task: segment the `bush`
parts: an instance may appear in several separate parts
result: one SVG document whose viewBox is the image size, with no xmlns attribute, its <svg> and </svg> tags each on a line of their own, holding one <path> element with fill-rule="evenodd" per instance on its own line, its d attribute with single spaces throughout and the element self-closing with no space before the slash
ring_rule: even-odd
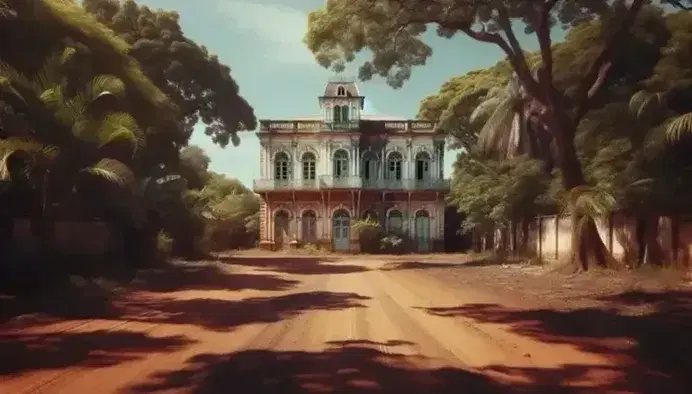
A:
<svg viewBox="0 0 692 394">
<path fill-rule="evenodd" d="M 410 237 L 406 234 L 394 233 L 387 233 L 380 239 L 380 249 L 383 253 L 390 254 L 402 254 L 410 251 L 412 247 L 412 241 Z"/>
<path fill-rule="evenodd" d="M 160 231 L 157 236 L 157 251 L 165 257 L 171 256 L 173 249 L 174 239 L 164 231 Z"/>
<path fill-rule="evenodd" d="M 384 233 L 378 221 L 371 219 L 364 220 L 359 220 L 354 222 L 352 226 L 352 230 L 355 236 L 359 240 L 361 252 L 366 253 L 377 253 L 381 251 L 381 241 L 384 235 Z"/>
</svg>

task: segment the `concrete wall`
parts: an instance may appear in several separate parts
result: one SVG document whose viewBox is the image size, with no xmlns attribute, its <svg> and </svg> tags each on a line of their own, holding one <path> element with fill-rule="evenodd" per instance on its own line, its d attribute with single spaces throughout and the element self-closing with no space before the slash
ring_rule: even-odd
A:
<svg viewBox="0 0 692 394">
<path fill-rule="evenodd" d="M 536 218 L 529 227 L 529 250 L 547 260 L 561 260 L 567 258 L 571 253 L 571 218 L 567 216 L 548 216 Z M 620 214 L 615 214 L 608 218 L 597 222 L 598 231 L 606 247 L 618 261 L 632 261 L 637 259 L 639 247 L 636 234 L 637 224 L 636 219 Z M 669 217 L 658 217 L 656 221 L 658 225 L 657 229 L 656 240 L 665 258 L 687 264 L 691 263 L 692 249 L 692 222 L 676 224 L 674 219 Z"/>
</svg>

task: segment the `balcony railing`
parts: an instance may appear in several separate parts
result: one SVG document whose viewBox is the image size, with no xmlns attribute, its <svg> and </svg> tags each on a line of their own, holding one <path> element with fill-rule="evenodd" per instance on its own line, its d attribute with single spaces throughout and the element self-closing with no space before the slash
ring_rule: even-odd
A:
<svg viewBox="0 0 692 394">
<path fill-rule="evenodd" d="M 411 179 L 403 179 L 399 180 L 391 179 L 381 179 L 365 180 L 360 177 L 347 177 L 321 176 L 316 180 L 298 179 L 288 180 L 258 179 L 253 182 L 253 190 L 258 191 L 304 190 L 337 189 L 356 189 L 361 188 L 373 190 L 393 190 L 408 191 L 421 190 L 444 191 L 449 189 L 450 183 L 448 179 L 427 179 L 423 180 Z"/>
<path fill-rule="evenodd" d="M 320 176 L 320 188 L 325 189 L 362 188 L 362 181 L 360 177 L 346 177 L 324 176 Z"/>
<path fill-rule="evenodd" d="M 425 179 L 421 180 L 415 179 L 374 179 L 370 180 L 363 180 L 363 188 L 370 189 L 399 190 L 446 190 L 450 188 L 450 183 L 448 179 Z"/>
</svg>

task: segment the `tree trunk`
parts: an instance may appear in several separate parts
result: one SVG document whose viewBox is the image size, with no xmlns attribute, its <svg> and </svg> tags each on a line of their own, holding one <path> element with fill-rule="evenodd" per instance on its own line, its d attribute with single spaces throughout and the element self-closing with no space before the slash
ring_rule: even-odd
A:
<svg viewBox="0 0 692 394">
<path fill-rule="evenodd" d="M 575 206 L 571 206 L 571 253 L 570 260 L 578 271 L 586 271 L 593 267 L 608 268 L 616 268 L 617 264 L 608 250 L 599 234 L 596 222 L 593 217 L 585 217 L 578 212 Z M 577 187 L 586 185 L 586 181 L 583 173 L 581 164 L 577 156 L 573 137 L 576 130 L 572 130 L 572 132 L 562 133 L 561 138 L 556 139 L 559 147 L 560 159 L 559 166 L 561 170 L 564 188 L 568 192 Z"/>
</svg>

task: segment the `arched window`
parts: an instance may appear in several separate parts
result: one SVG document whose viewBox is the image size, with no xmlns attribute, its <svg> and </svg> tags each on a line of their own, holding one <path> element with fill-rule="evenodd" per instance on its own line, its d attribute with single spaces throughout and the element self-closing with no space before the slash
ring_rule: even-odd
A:
<svg viewBox="0 0 692 394">
<path fill-rule="evenodd" d="M 342 120 L 341 115 L 342 117 L 341 106 L 335 105 L 333 108 L 333 117 L 332 121 L 335 123 L 340 123 Z"/>
<path fill-rule="evenodd" d="M 345 123 L 348 122 L 349 122 L 349 107 L 346 105 L 345 105 L 341 107 L 341 121 Z"/>
<path fill-rule="evenodd" d="M 346 90 L 344 86 L 339 85 L 337 88 L 337 96 L 346 96 Z"/>
<path fill-rule="evenodd" d="M 391 152 L 388 157 L 387 170 L 387 179 L 400 181 L 402 178 L 402 162 L 403 158 L 401 154 L 397 152 Z"/>
<path fill-rule="evenodd" d="M 425 152 L 421 152 L 416 155 L 416 170 L 415 176 L 416 181 L 424 181 L 430 179 L 430 156 Z"/>
<path fill-rule="evenodd" d="M 334 177 L 340 179 L 346 178 L 348 175 L 349 164 L 348 161 L 348 156 L 347 152 L 342 149 L 338 149 L 334 154 Z"/>
<path fill-rule="evenodd" d="M 286 244 L 289 239 L 289 235 L 290 227 L 289 223 L 290 221 L 290 217 L 288 213 L 284 210 L 280 210 L 275 213 L 274 218 L 274 237 L 275 247 L 278 249 L 282 249 Z"/>
<path fill-rule="evenodd" d="M 284 152 L 279 152 L 275 155 L 274 166 L 274 180 L 288 180 L 290 176 L 290 160 L 288 155 Z"/>
<path fill-rule="evenodd" d="M 302 213 L 301 222 L 301 238 L 303 242 L 309 242 L 307 243 L 315 242 L 317 238 L 317 216 L 315 212 L 311 210 L 307 210 Z"/>
<path fill-rule="evenodd" d="M 378 177 L 379 165 L 378 158 L 376 153 L 371 151 L 367 151 L 363 156 L 363 161 L 361 169 L 361 175 L 363 179 L 367 182 L 371 181 L 375 181 Z"/>
<path fill-rule="evenodd" d="M 403 233 L 403 215 L 401 211 L 397 210 L 390 210 L 387 216 L 387 231 L 394 233 Z"/>
<path fill-rule="evenodd" d="M 314 153 L 311 152 L 307 152 L 303 154 L 302 158 L 303 180 L 316 180 L 316 157 Z"/>
</svg>

